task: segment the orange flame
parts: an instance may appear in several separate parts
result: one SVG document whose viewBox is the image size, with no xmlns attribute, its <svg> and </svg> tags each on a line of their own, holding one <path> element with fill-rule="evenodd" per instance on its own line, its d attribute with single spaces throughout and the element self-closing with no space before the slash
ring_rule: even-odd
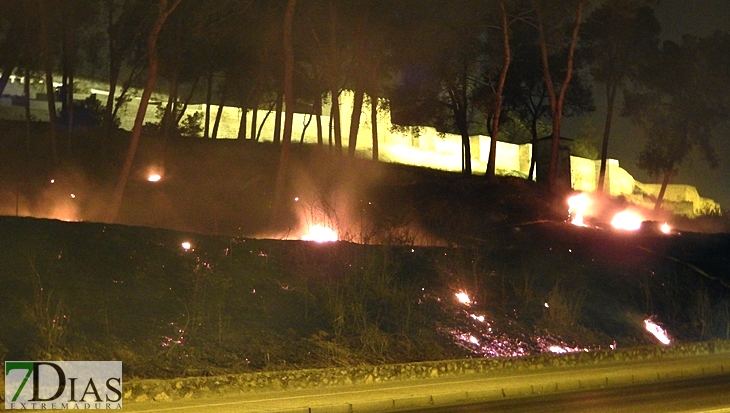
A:
<svg viewBox="0 0 730 413">
<path fill-rule="evenodd" d="M 314 225 L 309 227 L 309 232 L 301 237 L 302 240 L 307 241 L 312 241 L 320 243 L 327 242 L 333 242 L 338 241 L 338 236 L 336 232 L 332 229 L 328 227 L 321 225 Z"/>
<path fill-rule="evenodd" d="M 625 210 L 615 215 L 611 223 L 614 228 L 623 230 L 634 231 L 640 229 L 642 221 L 645 220 L 641 216 L 631 211 Z"/>
<path fill-rule="evenodd" d="M 571 224 L 579 226 L 586 226 L 584 222 L 584 215 L 587 209 L 591 202 L 589 196 L 585 193 L 580 193 L 569 198 L 568 201 L 569 209 L 568 211 L 571 218 Z"/>
<path fill-rule="evenodd" d="M 461 290 L 459 292 L 455 294 L 456 297 L 459 302 L 463 304 L 467 304 L 467 305 L 471 304 L 471 300 L 467 293 L 465 291 Z"/>
<path fill-rule="evenodd" d="M 653 335 L 662 343 L 666 345 L 670 344 L 670 340 L 667 335 L 666 331 L 661 327 L 655 323 L 649 318 L 644 320 L 646 330 Z"/>
</svg>

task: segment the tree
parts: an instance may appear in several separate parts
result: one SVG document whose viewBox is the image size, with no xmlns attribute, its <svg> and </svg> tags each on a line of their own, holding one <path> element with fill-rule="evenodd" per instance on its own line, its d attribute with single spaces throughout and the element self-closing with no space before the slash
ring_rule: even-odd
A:
<svg viewBox="0 0 730 413">
<path fill-rule="evenodd" d="M 119 78 L 125 61 L 134 58 L 135 46 L 138 42 L 140 35 L 147 30 L 143 30 L 147 20 L 143 18 L 144 12 L 150 9 L 144 6 L 148 3 L 140 0 L 106 0 L 104 4 L 106 14 L 108 49 L 108 74 L 109 92 L 106 103 L 103 129 L 109 136 L 114 126 L 115 108 L 119 104 L 116 95 Z"/>
<path fill-rule="evenodd" d="M 537 143 L 539 138 L 550 133 L 550 128 L 545 123 L 552 124 L 550 99 L 545 79 L 537 32 L 531 22 L 517 21 L 513 26 L 513 32 L 511 37 L 513 62 L 506 80 L 504 95 L 504 108 L 529 130 L 532 147 L 531 163 L 528 175 L 529 181 L 534 178 L 537 153 Z M 580 71 L 571 76 L 571 87 L 566 90 L 562 115 L 566 117 L 579 116 L 595 109 L 591 90 Z M 567 70 L 566 49 L 558 49 L 548 58 L 551 77 L 556 83 L 563 79 Z"/>
<path fill-rule="evenodd" d="M 536 14 L 536 20 L 543 73 L 550 103 L 552 123 L 552 135 L 549 176 L 548 183 L 552 191 L 557 190 L 557 186 L 559 155 L 559 148 L 561 136 L 561 126 L 566 93 L 569 84 L 573 75 L 575 50 L 581 25 L 583 20 L 583 12 L 589 0 L 569 0 L 558 2 L 547 0 L 533 0 L 532 4 Z M 552 50 L 565 48 L 567 47 L 565 71 L 560 87 L 557 91 L 550 68 L 549 59 Z M 569 36 L 563 36 L 563 30 L 567 27 L 571 27 Z"/>
<path fill-rule="evenodd" d="M 29 17 L 27 12 L 27 7 L 19 0 L 10 0 L 3 3 L 3 12 L 0 16 L 0 71 L 2 72 L 0 76 L 0 94 L 1 96 L 12 74 L 21 61 L 23 52 L 31 44 L 26 36 L 27 32 L 26 27 L 28 25 Z"/>
<path fill-rule="evenodd" d="M 397 50 L 395 58 L 400 64 L 400 83 L 392 95 L 392 112 L 395 122 L 406 126 L 423 125 L 434 126 L 441 132 L 457 132 L 462 138 L 462 173 L 472 174 L 470 133 L 476 111 L 475 102 L 479 100 L 484 71 L 483 50 L 485 23 L 483 2 L 474 0 L 461 0 L 448 4 L 438 1 L 425 1 L 413 6 L 404 29 L 410 40 L 403 42 Z M 464 10 L 473 11 L 465 15 Z"/>
<path fill-rule="evenodd" d="M 154 90 L 157 75 L 158 61 L 157 40 L 161 30 L 169 15 L 175 10 L 182 0 L 159 0 L 158 5 L 158 12 L 156 20 L 152 26 L 147 41 L 147 51 L 149 67 L 147 79 L 140 102 L 128 148 L 126 154 L 120 175 L 114 190 L 113 196 L 109 211 L 108 220 L 111 222 L 115 222 L 120 209 L 123 197 L 141 135 L 142 128 L 150 97 Z"/>
<path fill-rule="evenodd" d="M 395 31 L 393 21 L 398 6 L 387 0 L 372 0 L 367 2 L 354 2 L 350 13 L 355 17 L 350 29 L 352 34 L 348 36 L 351 42 L 353 64 L 348 66 L 349 71 L 348 75 L 349 87 L 354 93 L 354 102 L 349 135 L 348 152 L 350 156 L 354 156 L 356 147 L 362 109 L 367 92 L 370 101 L 373 159 L 378 160 L 377 124 L 378 98 L 381 89 L 385 89 L 384 84 L 388 77 L 388 57 L 392 51 L 392 42 L 395 36 Z"/>
<path fill-rule="evenodd" d="M 40 26 L 40 33 L 39 33 L 43 59 L 43 64 L 45 72 L 45 79 L 47 98 L 48 115 L 49 117 L 51 146 L 54 166 L 59 164 L 59 158 L 57 146 L 57 136 L 56 127 L 57 119 L 55 103 L 55 90 L 53 84 L 53 60 L 50 36 L 51 29 L 49 16 L 55 15 L 53 11 L 49 6 L 54 5 L 47 0 L 37 0 L 37 10 L 39 14 Z"/>
<path fill-rule="evenodd" d="M 614 105 L 618 91 L 626 86 L 628 82 L 636 78 L 639 67 L 658 45 L 658 35 L 660 31 L 660 25 L 653 12 L 646 4 L 657 2 L 649 0 L 633 0 L 629 1 L 610 1 L 593 11 L 582 28 L 579 53 L 588 62 L 593 79 L 604 85 L 607 104 L 602 144 L 600 170 L 597 191 L 603 191 L 605 179 L 609 139 L 614 110 Z"/>
<path fill-rule="evenodd" d="M 486 178 L 494 178 L 496 171 L 496 155 L 497 141 L 499 137 L 500 120 L 502 116 L 502 111 L 504 98 L 503 95 L 506 81 L 510 65 L 512 58 L 510 42 L 510 33 L 509 26 L 512 19 L 508 17 L 506 1 L 500 0 L 498 3 L 499 8 L 500 24 L 499 26 L 501 33 L 503 60 L 499 72 L 499 76 L 496 82 L 496 87 L 492 87 L 493 93 L 490 100 L 489 105 L 493 108 L 490 117 L 491 121 L 490 134 L 490 148 L 487 167 L 485 174 Z"/>
<path fill-rule="evenodd" d="M 280 212 L 281 204 L 283 201 L 283 196 L 285 181 L 287 175 L 291 142 L 293 121 L 293 110 L 295 101 L 293 90 L 294 55 L 292 35 L 292 28 L 296 4 L 296 0 L 287 0 L 286 10 L 284 15 L 283 36 L 284 72 L 284 77 L 283 81 L 284 89 L 284 96 L 286 108 L 281 152 L 276 182 L 275 195 L 274 213 Z"/>
<path fill-rule="evenodd" d="M 647 140 L 639 156 L 639 167 L 660 178 L 662 184 L 655 206 L 656 211 L 661 208 L 667 185 L 677 169 L 695 147 L 700 149 L 711 168 L 718 164 L 712 143 L 714 128 L 730 119 L 730 59 L 726 58 L 730 46 L 730 33 L 718 32 L 704 39 L 685 35 L 681 44 L 666 41 L 658 54 L 643 67 L 637 80 L 642 88 L 624 94 L 625 113 L 630 116 L 632 122 L 640 127 Z"/>
</svg>

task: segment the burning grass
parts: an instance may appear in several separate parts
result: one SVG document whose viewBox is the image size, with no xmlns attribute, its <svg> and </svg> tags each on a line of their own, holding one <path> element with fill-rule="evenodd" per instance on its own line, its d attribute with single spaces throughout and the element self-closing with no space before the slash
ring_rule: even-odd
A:
<svg viewBox="0 0 730 413">
<path fill-rule="evenodd" d="M 0 280 L 2 344 L 15 359 L 45 357 L 122 359 L 133 376 L 158 377 L 215 374 L 230 372 L 444 359 L 463 357 L 517 357 L 530 354 L 583 351 L 658 342 L 644 325 L 650 314 L 662 319 L 675 341 L 724 336 L 730 317 L 722 318 L 723 288 L 704 288 L 705 296 L 689 293 L 702 285 L 714 285 L 715 281 L 696 275 L 696 270 L 625 244 L 623 237 L 596 239 L 586 236 L 588 229 L 532 226 L 499 235 L 502 243 L 471 248 L 395 247 L 334 242 L 321 243 L 204 236 L 141 228 L 0 217 L 0 261 L 5 269 Z M 33 315 L 34 302 L 27 300 L 39 287 L 63 307 L 65 340 L 42 340 L 45 323 Z M 687 257 L 679 255 L 672 245 L 687 238 L 661 237 L 653 249 L 685 260 L 730 245 L 730 239 L 720 238 L 709 244 L 696 244 Z M 27 277 L 30 261 L 38 273 L 37 279 Z M 613 262 L 612 253 L 622 258 Z"/>
<path fill-rule="evenodd" d="M 215 145 L 200 141 L 182 141 L 170 148 L 166 169 L 157 182 L 149 181 L 151 170 L 141 170 L 130 185 L 122 215 L 124 224 L 186 230 L 182 233 L 137 227 L 0 218 L 0 261 L 4 270 L 0 280 L 0 345 L 14 359 L 36 359 L 48 353 L 67 359 L 123 359 L 132 375 L 156 377 L 470 357 L 509 357 L 546 352 L 570 352 L 658 342 L 642 321 L 655 314 L 676 341 L 727 336 L 730 327 L 726 283 L 730 269 L 722 258 L 730 248 L 727 237 L 631 237 L 595 222 L 606 207 L 601 200 L 569 205 L 572 220 L 585 228 L 558 222 L 565 218 L 565 199 L 555 200 L 533 183 L 510 177 L 486 184 L 482 179 L 342 158 L 329 158 L 320 153 L 301 151 L 302 166 L 290 190 L 291 214 L 280 219 L 275 237 L 289 242 L 245 238 L 269 229 L 272 166 L 278 158 L 275 147 L 236 142 Z M 41 286 L 69 316 L 64 340 L 42 340 L 44 319 L 33 315 L 33 282 L 27 276 L 31 258 L 38 270 Z M 54 185 L 61 201 L 74 203 L 79 220 L 94 217 L 89 187 L 60 179 Z M 141 153 L 142 165 L 153 165 L 155 150 Z M 21 196 L 32 188 L 20 188 L 21 206 L 34 204 Z M 361 176 L 378 177 L 360 185 Z M 52 186 L 43 178 L 36 187 Z M 691 293 L 702 288 L 706 297 Z"/>
</svg>

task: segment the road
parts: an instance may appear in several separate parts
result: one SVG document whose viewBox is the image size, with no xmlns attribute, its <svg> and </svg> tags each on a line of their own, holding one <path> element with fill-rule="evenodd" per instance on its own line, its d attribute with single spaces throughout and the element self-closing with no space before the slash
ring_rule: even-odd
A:
<svg viewBox="0 0 730 413">
<path fill-rule="evenodd" d="M 667 382 L 662 382 L 626 387 L 540 396 L 447 407 L 419 408 L 411 411 L 430 413 L 451 413 L 518 412 L 524 413 L 539 412 L 612 413 L 629 412 L 639 412 L 730 413 L 730 375 Z"/>
<path fill-rule="evenodd" d="M 699 411 L 686 409 L 702 405 L 710 410 L 730 406 L 730 353 L 700 356 L 627 362 L 576 368 L 556 368 L 499 374 L 471 374 L 413 381 L 392 382 L 295 390 L 238 393 L 162 402 L 140 402 L 124 401 L 124 411 L 185 413 L 200 412 L 240 412 L 339 413 L 401 411 L 469 412 L 485 411 L 485 406 L 508 409 L 495 411 L 652 411 L 670 411 L 675 408 L 685 409 L 676 411 Z M 434 407 L 461 405 L 458 409 L 468 409 L 465 403 L 488 403 L 473 410 L 427 410 Z M 594 409 L 616 407 L 626 410 L 577 410 L 583 406 Z M 634 407 L 645 400 L 650 404 L 640 408 Z M 712 413 L 730 413 L 730 409 L 721 410 Z M 663 399 L 674 400 L 661 405 Z"/>
</svg>

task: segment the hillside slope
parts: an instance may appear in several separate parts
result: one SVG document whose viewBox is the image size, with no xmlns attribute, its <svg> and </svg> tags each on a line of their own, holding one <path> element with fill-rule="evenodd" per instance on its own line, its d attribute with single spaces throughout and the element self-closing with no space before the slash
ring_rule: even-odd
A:
<svg viewBox="0 0 730 413">
<path fill-rule="evenodd" d="M 0 353 L 9 359 L 121 359 L 129 375 L 145 377 L 200 375 L 227 372 L 440 359 L 473 356 L 515 356 L 545 352 L 555 345 L 567 351 L 655 343 L 655 339 L 644 330 L 644 319 L 651 318 L 664 326 L 674 341 L 727 338 L 730 327 L 730 263 L 724 252 L 730 249 L 729 235 L 627 236 L 555 223 L 528 225 L 501 232 L 498 237 L 465 248 L 388 246 L 251 239 L 204 235 L 138 227 L 5 217 L 0 218 L 0 260 L 3 270 L 0 279 Z"/>
<path fill-rule="evenodd" d="M 476 177 L 339 157 L 317 149 L 295 147 L 283 212 L 275 216 L 271 211 L 278 148 L 271 145 L 232 141 L 174 140 L 162 150 L 163 141 L 148 137 L 143 141 L 118 224 L 101 223 L 124 139 L 108 142 L 109 152 L 97 152 L 89 140 L 55 169 L 44 156 L 42 140 L 29 142 L 42 162 L 28 163 L 23 155 L 25 141 L 17 137 L 3 142 L 7 162 L 0 163 L 1 214 L 59 218 L 76 222 L 4 216 L 0 221 L 0 359 L 121 359 L 129 375 L 143 377 L 199 375 L 227 372 L 441 359 L 471 356 L 516 356 L 559 349 L 566 351 L 657 343 L 644 329 L 647 318 L 663 324 L 674 341 L 730 337 L 730 234 L 622 232 L 566 224 L 565 194 L 555 197 L 536 185 L 514 177 L 489 182 Z M 337 229 L 341 242 L 320 244 L 298 240 L 314 223 Z M 152 172 L 162 173 L 160 182 L 146 181 Z"/>
</svg>

